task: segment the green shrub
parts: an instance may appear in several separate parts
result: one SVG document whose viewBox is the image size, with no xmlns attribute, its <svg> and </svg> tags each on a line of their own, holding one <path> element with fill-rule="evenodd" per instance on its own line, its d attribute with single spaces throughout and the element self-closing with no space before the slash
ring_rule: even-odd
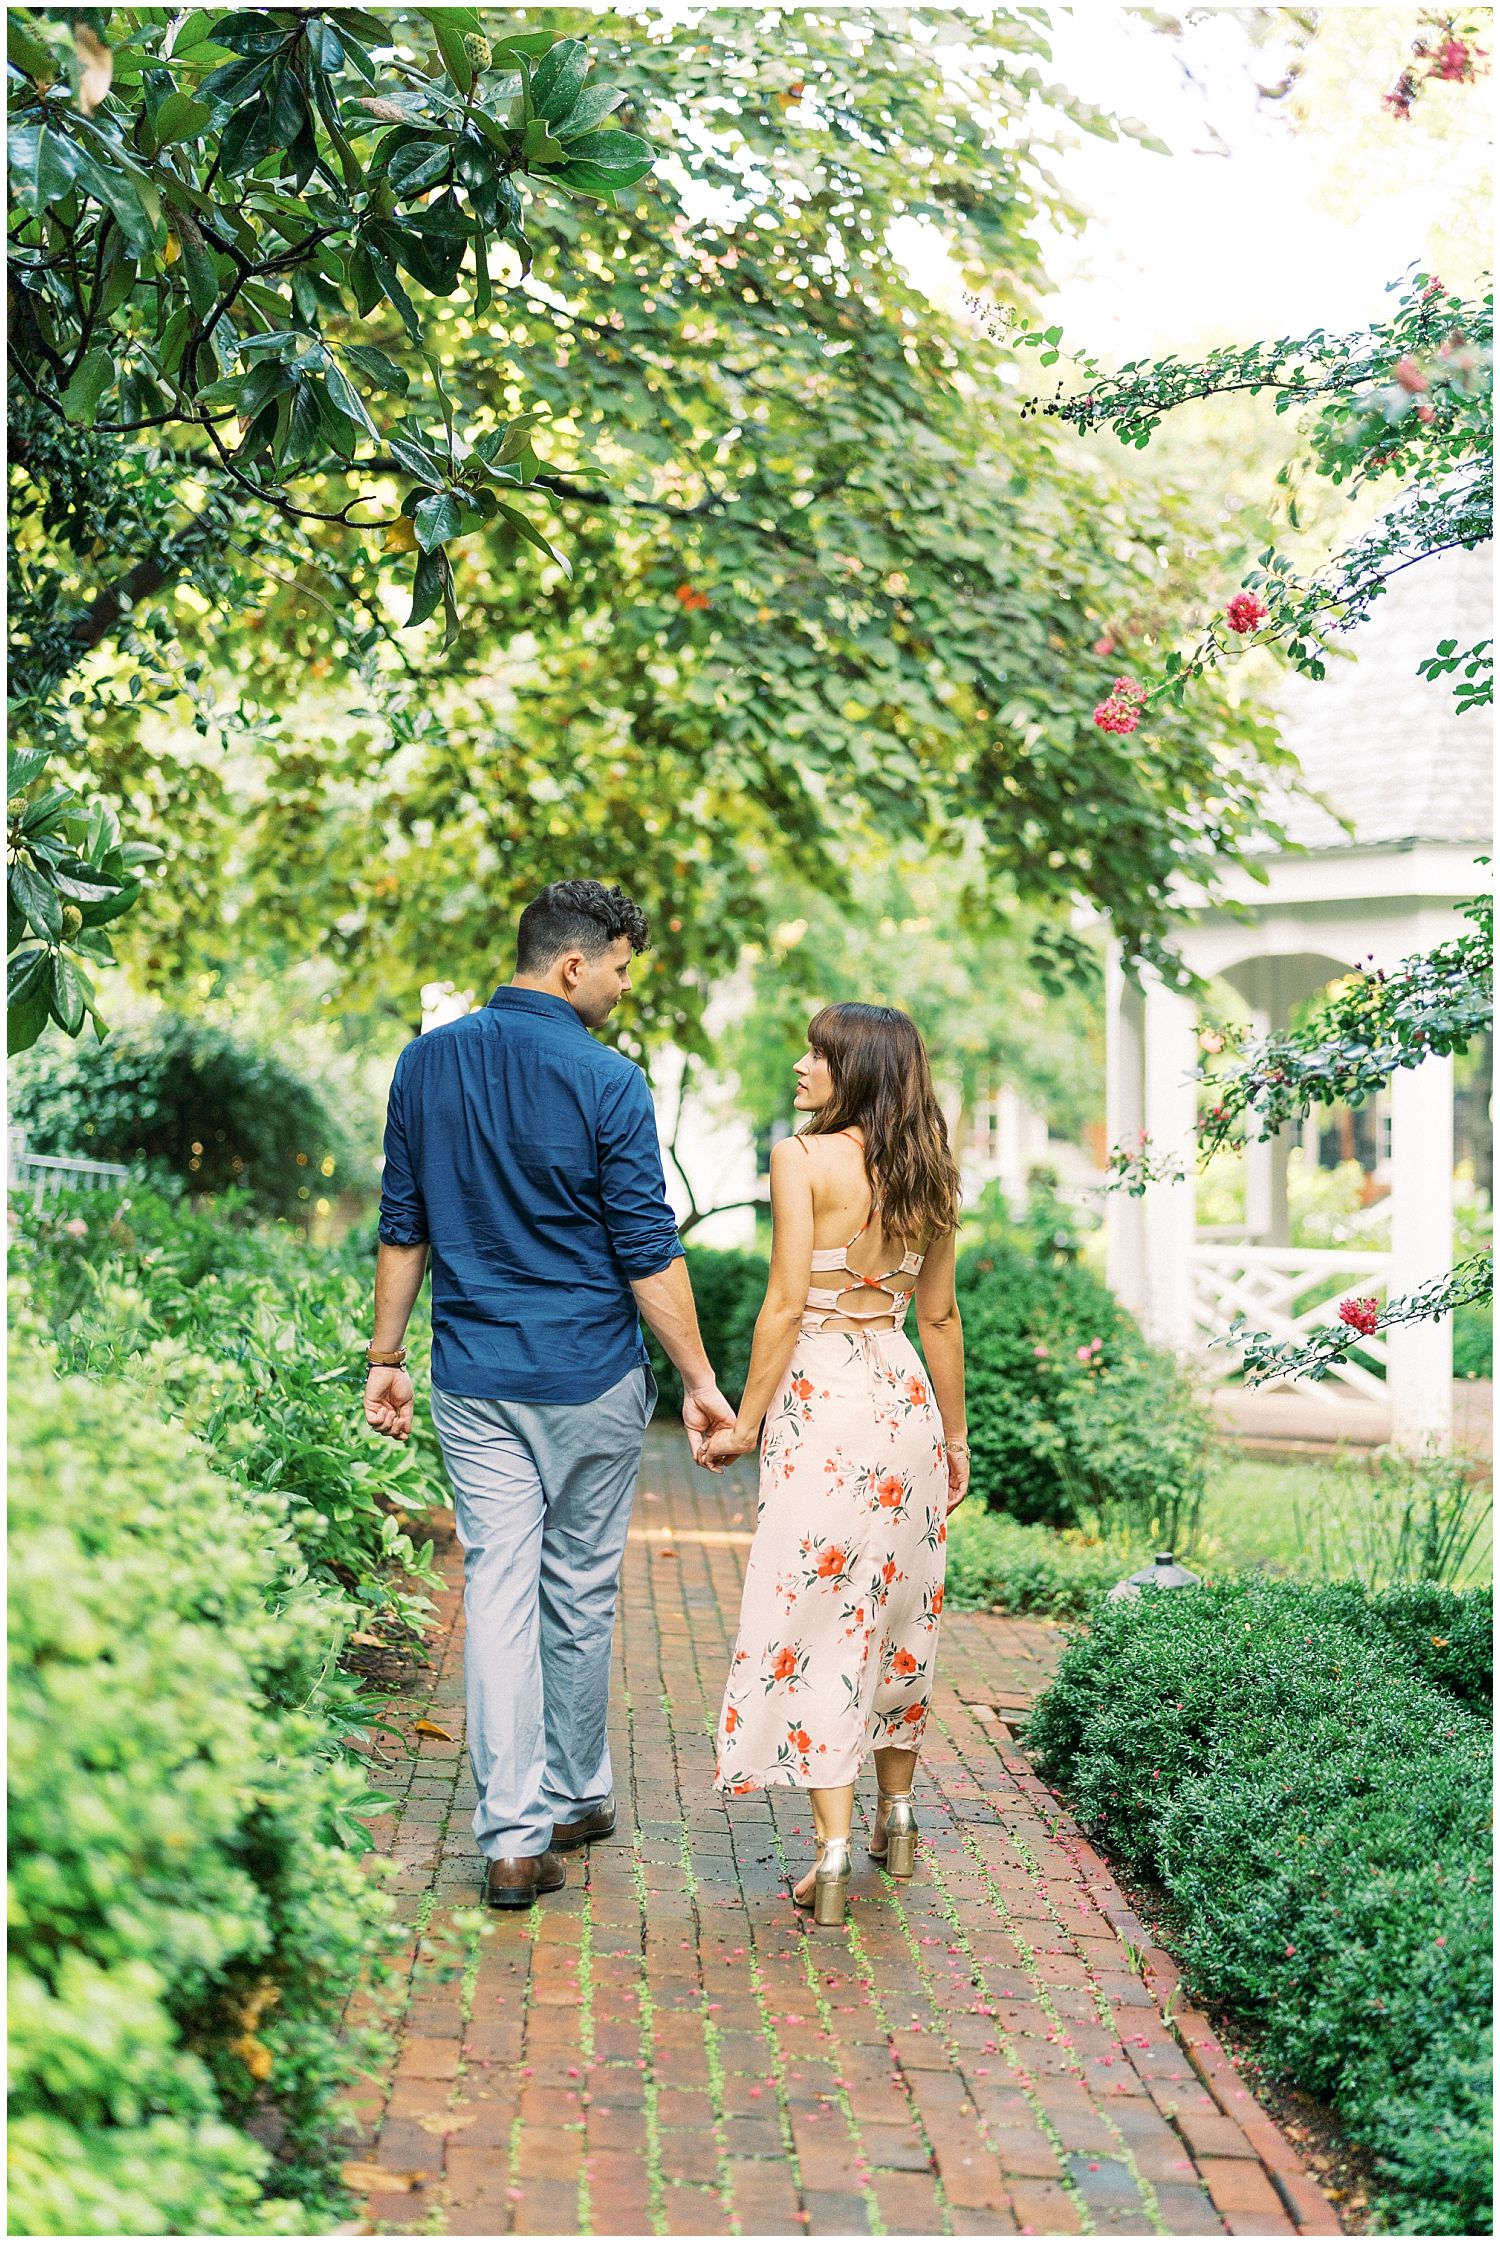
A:
<svg viewBox="0 0 1500 2243">
<path fill-rule="evenodd" d="M 1001 1244 L 961 1255 L 957 1286 L 964 1326 L 968 1412 L 974 1492 L 991 1507 L 1021 1520 L 1149 1535 L 1153 1519 L 1160 1531 L 1187 1540 L 1202 1494 L 1207 1448 L 1207 1417 L 1171 1358 L 1147 1346 L 1133 1320 L 1092 1272 L 1070 1261 L 1037 1259 Z"/>
<path fill-rule="evenodd" d="M 770 1263 L 759 1255 L 738 1251 L 689 1247 L 686 1254 L 705 1348 L 727 1398 L 737 1404 L 749 1365 L 754 1326 L 764 1299 Z M 658 1416 L 677 1414 L 682 1406 L 681 1379 L 652 1334 L 646 1338 L 660 1395 Z"/>
<path fill-rule="evenodd" d="M 1391 1587 L 1370 1596 L 1359 1582 L 1335 1582 L 1308 1587 L 1303 1593 L 1306 1613 L 1321 1621 L 1323 1617 L 1391 1642 L 1414 1668 L 1475 1711 L 1487 1715 L 1493 1705 L 1493 1597 L 1487 1588 L 1458 1592 L 1431 1584 Z"/>
<path fill-rule="evenodd" d="M 1350 1591 L 1247 1580 L 1094 1608 L 1087 1637 L 1071 1644 L 1028 1732 L 1046 1771 L 1065 1785 L 1077 1815 L 1119 1862 L 1151 1873 L 1176 1904 L 1181 1958 L 1198 1987 L 1261 2028 L 1264 2057 L 1306 2090 L 1328 2101 L 1376 2157 L 1379 2219 L 1401 2233 L 1488 2233 L 1490 1727 L 1427 1677 L 1414 1640 L 1438 1606 L 1393 1597 L 1353 1615 Z"/>
<path fill-rule="evenodd" d="M 10 1120 L 25 1131 L 30 1151 L 138 1164 L 178 1179 L 196 1194 L 213 1194 L 239 1185 L 262 1212 L 305 1212 L 320 1191 L 330 1191 L 347 1154 L 343 1132 L 315 1088 L 277 1057 L 208 1025 L 162 1011 L 120 1023 L 102 1046 L 92 1038 L 44 1041 L 13 1068 Z"/>
<path fill-rule="evenodd" d="M 1146 1551 L 1116 1539 L 1104 1541 L 1077 1530 L 1056 1530 L 987 1511 L 970 1499 L 949 1517 L 946 1595 L 949 1606 L 1070 1618 L 1085 1613 L 1095 1598 L 1145 1561 Z"/>
<path fill-rule="evenodd" d="M 368 2061 L 368 2050 L 338 2031 L 347 1994 L 384 1945 L 389 1907 L 341 1841 L 370 1802 L 361 1773 L 338 1750 L 360 1717 L 354 1686 L 337 1679 L 335 1659 L 355 1606 L 299 1576 L 279 1498 L 229 1487 L 189 1434 L 161 1420 L 132 1385 L 56 1379 L 25 1343 L 13 1350 L 11 1504 L 11 2232 L 44 2234 L 305 2233 L 342 2214 L 327 2115 L 336 2091 Z M 280 2136 L 280 2165 L 250 2132 Z"/>
<path fill-rule="evenodd" d="M 243 1225 L 233 1204 L 211 1210 L 176 1207 L 159 1195 L 137 1187 L 121 1200 L 99 1192 L 61 1197 L 40 1212 L 19 1208 L 11 1256 L 22 1307 L 50 1336 L 63 1371 L 126 1380 L 136 1391 L 136 1407 L 171 1415 L 205 1439 L 218 1465 L 245 1485 L 274 1493 L 300 1562 L 321 1579 L 409 1627 L 424 1626 L 432 1606 L 418 1584 L 432 1585 L 431 1544 L 414 1542 L 408 1525 L 443 1497 L 428 1413 L 419 1409 L 412 1444 L 404 1449 L 367 1430 L 363 1420 L 361 1356 L 371 1316 L 370 1278 L 309 1248 L 298 1232 Z"/>
</svg>

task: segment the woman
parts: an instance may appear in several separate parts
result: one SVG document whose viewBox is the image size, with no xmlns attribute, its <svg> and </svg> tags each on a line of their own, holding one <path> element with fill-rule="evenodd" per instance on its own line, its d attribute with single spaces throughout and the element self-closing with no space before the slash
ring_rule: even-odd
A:
<svg viewBox="0 0 1500 2243">
<path fill-rule="evenodd" d="M 811 1021 L 794 1103 L 810 1120 L 771 1154 L 773 1261 L 737 1422 L 709 1439 L 704 1460 L 714 1469 L 751 1450 L 761 1429 L 759 1519 L 745 1578 L 740 1626 L 717 1732 L 716 1789 L 739 1793 L 782 1782 L 808 1788 L 821 1849 L 815 1866 L 792 1890 L 820 1925 L 843 1922 L 847 1895 L 854 1781 L 873 1742 L 880 1796 L 869 1851 L 894 1877 L 912 1874 L 916 1828 L 909 1794 L 930 1703 L 946 1558 L 946 1518 L 967 1491 L 962 1330 L 953 1288 L 959 1187 L 922 1040 L 910 1018 L 891 1007 L 840 1003 Z M 913 1292 L 927 1371 L 902 1329 Z"/>
</svg>

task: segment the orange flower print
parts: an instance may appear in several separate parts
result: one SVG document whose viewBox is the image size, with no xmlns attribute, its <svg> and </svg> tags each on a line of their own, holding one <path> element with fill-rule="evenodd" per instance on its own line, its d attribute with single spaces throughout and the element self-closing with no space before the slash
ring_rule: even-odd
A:
<svg viewBox="0 0 1500 2243">
<path fill-rule="evenodd" d="M 897 1568 L 894 1558 L 889 1558 L 881 1568 L 881 1576 L 884 1582 L 888 1585 L 896 1578 Z"/>
<path fill-rule="evenodd" d="M 834 1546 L 822 1553 L 817 1566 L 817 1573 L 822 1578 L 832 1578 L 842 1573 L 846 1565 L 846 1553 L 842 1547 Z"/>
<path fill-rule="evenodd" d="M 725 1735 L 732 1735 L 739 1725 L 740 1719 L 738 1710 L 731 1706 L 726 1709 L 724 1720 Z"/>
<path fill-rule="evenodd" d="M 907 1708 L 904 1717 L 905 1724 L 912 1724 L 923 1719 L 926 1711 L 925 1706 L 919 1703 Z"/>
<path fill-rule="evenodd" d="M 804 1375 L 799 1375 L 791 1380 L 790 1384 L 791 1392 L 798 1398 L 802 1400 L 810 1399 L 814 1391 L 812 1382 Z"/>
<path fill-rule="evenodd" d="M 788 1741 L 797 1752 L 804 1755 L 810 1751 L 812 1742 L 810 1735 L 805 1729 L 795 1728 L 788 1731 Z"/>
<path fill-rule="evenodd" d="M 879 1503 L 882 1507 L 893 1508 L 900 1506 L 906 1492 L 904 1482 L 899 1476 L 892 1474 L 880 1481 L 876 1490 Z"/>
<path fill-rule="evenodd" d="M 786 1680 L 795 1674 L 797 1666 L 797 1654 L 792 1648 L 783 1646 L 778 1652 L 772 1668 L 773 1679 L 777 1681 Z"/>
<path fill-rule="evenodd" d="M 924 1406 L 929 1399 L 927 1384 L 920 1377 L 911 1377 L 906 1384 L 907 1395 L 911 1404 L 916 1407 Z"/>
<path fill-rule="evenodd" d="M 944 1586 L 940 1584 L 932 1591 L 931 1610 L 934 1617 L 942 1613 L 944 1602 Z"/>
<path fill-rule="evenodd" d="M 901 1650 L 895 1656 L 892 1663 L 892 1672 L 899 1676 L 908 1676 L 917 1672 L 918 1663 L 913 1654 L 905 1650 Z"/>
</svg>

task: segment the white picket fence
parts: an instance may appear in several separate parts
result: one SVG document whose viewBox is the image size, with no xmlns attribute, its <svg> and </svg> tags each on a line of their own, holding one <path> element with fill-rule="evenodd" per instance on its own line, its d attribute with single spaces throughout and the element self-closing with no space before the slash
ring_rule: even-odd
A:
<svg viewBox="0 0 1500 2243">
<path fill-rule="evenodd" d="M 117 1189 L 130 1173 L 125 1165 L 71 1156 L 48 1156 L 27 1152 L 24 1131 L 16 1127 L 8 1130 L 7 1161 L 7 1194 L 29 1194 L 34 1209 L 39 1210 L 47 1199 L 63 1191 Z"/>
</svg>

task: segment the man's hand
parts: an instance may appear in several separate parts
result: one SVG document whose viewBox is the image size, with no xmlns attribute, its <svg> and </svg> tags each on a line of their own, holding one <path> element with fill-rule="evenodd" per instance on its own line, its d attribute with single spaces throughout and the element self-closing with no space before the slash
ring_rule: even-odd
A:
<svg viewBox="0 0 1500 2243">
<path fill-rule="evenodd" d="M 404 1443 L 409 1438 L 413 1417 L 413 1384 L 406 1371 L 397 1367 L 376 1366 L 369 1369 L 364 1397 L 364 1410 L 367 1423 L 377 1431 Z"/>
<path fill-rule="evenodd" d="M 715 1384 L 685 1390 L 682 1415 L 695 1463 L 703 1463 L 705 1438 L 718 1428 L 732 1426 L 735 1419 L 735 1412 Z"/>
</svg>

